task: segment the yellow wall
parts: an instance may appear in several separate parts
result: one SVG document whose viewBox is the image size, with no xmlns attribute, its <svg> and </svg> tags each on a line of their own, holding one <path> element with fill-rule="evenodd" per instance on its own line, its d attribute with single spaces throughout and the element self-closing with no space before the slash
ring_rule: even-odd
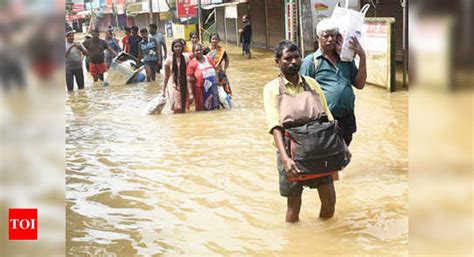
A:
<svg viewBox="0 0 474 257">
<path fill-rule="evenodd" d="M 196 24 L 191 24 L 187 25 L 177 24 L 173 23 L 173 35 L 175 39 L 180 38 L 182 38 L 186 40 L 190 40 L 189 35 L 190 32 L 195 31 L 196 31 Z"/>
</svg>

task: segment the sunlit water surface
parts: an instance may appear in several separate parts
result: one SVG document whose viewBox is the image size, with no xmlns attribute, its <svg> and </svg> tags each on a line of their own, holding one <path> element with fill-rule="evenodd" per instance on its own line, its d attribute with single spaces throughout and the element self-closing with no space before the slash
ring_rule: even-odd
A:
<svg viewBox="0 0 474 257">
<path fill-rule="evenodd" d="M 336 183 L 337 197 L 336 213 L 333 219 L 323 221 L 318 218 L 320 204 L 316 190 L 304 190 L 300 223 L 291 225 L 285 223 L 286 199 L 279 196 L 275 154 L 270 135 L 266 133 L 262 99 L 262 91 L 265 84 L 279 74 L 271 52 L 255 52 L 251 60 L 242 59 L 238 49 L 230 47 L 231 62 L 228 74 L 234 92 L 233 109 L 196 113 L 144 116 L 142 112 L 144 107 L 161 89 L 162 76 L 158 76 L 158 83 L 102 87 L 89 83 L 85 90 L 68 94 L 66 101 L 66 178 L 67 252 L 71 255 L 161 255 L 267 255 L 271 254 L 313 256 L 370 254 L 407 255 L 408 239 L 407 107 L 407 91 L 389 94 L 386 90 L 372 86 L 356 92 L 356 113 L 359 127 L 351 146 L 353 161 Z"/>
</svg>

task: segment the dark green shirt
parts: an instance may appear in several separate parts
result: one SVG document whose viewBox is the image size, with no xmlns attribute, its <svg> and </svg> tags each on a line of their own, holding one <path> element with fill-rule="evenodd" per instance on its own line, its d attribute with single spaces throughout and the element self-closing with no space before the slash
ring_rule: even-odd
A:
<svg viewBox="0 0 474 257">
<path fill-rule="evenodd" d="M 304 60 L 299 74 L 315 78 L 320 85 L 324 93 L 331 112 L 336 119 L 343 118 L 354 115 L 354 106 L 355 96 L 352 88 L 358 71 L 354 61 L 350 62 L 343 62 L 338 60 L 335 67 L 330 61 L 324 57 L 319 49 L 315 53 L 308 55 Z M 315 67 L 314 55 L 319 61 L 319 68 Z"/>
</svg>

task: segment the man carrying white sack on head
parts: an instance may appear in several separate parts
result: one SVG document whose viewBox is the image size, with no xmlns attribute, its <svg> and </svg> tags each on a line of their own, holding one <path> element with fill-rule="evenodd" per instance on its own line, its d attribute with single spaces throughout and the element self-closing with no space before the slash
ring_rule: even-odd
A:
<svg viewBox="0 0 474 257">
<path fill-rule="evenodd" d="M 358 89 L 363 89 L 365 85 L 367 75 L 366 64 L 366 53 L 355 36 L 350 39 L 351 48 L 359 58 L 359 68 L 357 68 L 354 61 L 348 62 L 341 61 L 339 54 L 342 41 L 342 37 L 338 32 L 337 24 L 334 20 L 328 19 L 322 19 L 317 26 L 317 38 L 319 45 L 319 49 L 305 58 L 299 74 L 315 78 L 320 85 L 325 95 L 330 110 L 334 117 L 338 122 L 341 129 L 341 134 L 348 147 L 352 139 L 352 135 L 356 130 L 356 120 L 354 112 L 354 107 L 355 97 L 352 86 Z"/>
</svg>

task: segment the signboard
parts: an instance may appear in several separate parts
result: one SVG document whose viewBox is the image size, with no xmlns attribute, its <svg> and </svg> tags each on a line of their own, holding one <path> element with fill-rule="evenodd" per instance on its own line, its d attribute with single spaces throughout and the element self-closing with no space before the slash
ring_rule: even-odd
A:
<svg viewBox="0 0 474 257">
<path fill-rule="evenodd" d="M 388 48 L 387 50 L 388 42 L 388 35 L 387 33 L 389 29 L 384 22 L 375 22 L 371 23 L 364 23 L 362 30 L 362 34 L 363 38 L 361 40 L 363 45 L 366 46 L 366 50 L 367 54 L 374 55 L 383 55 L 387 54 Z"/>
<path fill-rule="evenodd" d="M 285 9 L 286 7 L 285 16 L 285 25 L 286 39 L 295 42 L 297 42 L 298 34 L 298 8 L 295 0 L 285 0 Z"/>
<path fill-rule="evenodd" d="M 148 10 L 148 4 L 144 2 L 140 2 L 138 3 L 131 3 L 127 5 L 126 10 L 126 14 L 131 16 L 142 13 L 146 13 Z"/>
<path fill-rule="evenodd" d="M 91 0 L 90 2 L 86 2 L 85 5 L 86 10 L 99 9 L 101 6 L 101 1 L 99 0 Z"/>
<path fill-rule="evenodd" d="M 187 40 L 189 40 L 189 33 L 193 31 L 196 31 L 196 24 L 190 24 L 186 25 L 173 23 L 173 34 L 174 38 L 181 38 Z"/>
<path fill-rule="evenodd" d="M 122 4 L 117 4 L 116 7 L 117 14 L 125 14 L 125 6 Z"/>
<path fill-rule="evenodd" d="M 393 23 L 396 21 L 392 18 L 366 18 L 362 30 L 362 36 L 360 40 L 361 44 L 366 52 L 367 72 L 367 83 L 384 87 L 391 91 L 395 89 L 394 55 L 394 45 L 392 45 L 393 39 Z"/>
<path fill-rule="evenodd" d="M 131 15 L 131 16 L 143 13 L 149 13 L 150 9 L 149 2 L 138 2 L 136 3 L 130 3 L 128 4 L 126 9 L 127 15 Z M 158 1 L 154 1 L 152 4 L 152 8 L 153 13 L 160 13 L 160 18 L 161 20 L 161 17 L 168 17 L 166 13 L 170 10 L 164 1 L 165 0 L 162 0 Z M 161 15 L 162 13 L 164 16 Z M 168 19 L 170 18 L 165 18 Z"/>
<path fill-rule="evenodd" d="M 225 18 L 229 18 L 236 19 L 238 18 L 237 7 L 236 5 L 232 5 L 230 6 L 226 6 L 225 9 Z"/>
<path fill-rule="evenodd" d="M 220 4 L 224 1 L 222 0 L 201 0 L 201 4 L 204 5 L 216 4 Z"/>
<path fill-rule="evenodd" d="M 83 8 L 85 7 L 84 4 L 75 3 L 74 5 L 73 3 L 72 10 L 75 14 L 76 13 L 86 10 Z"/>
<path fill-rule="evenodd" d="M 176 0 L 177 10 L 177 17 L 180 18 L 187 18 L 196 17 L 197 15 L 197 0 Z"/>
<path fill-rule="evenodd" d="M 169 10 L 169 9 L 168 5 L 167 5 L 165 0 L 153 0 L 152 3 L 152 9 L 153 13 L 159 13 L 168 12 Z"/>
<path fill-rule="evenodd" d="M 125 0 L 105 0 L 104 3 L 105 3 L 105 7 L 103 7 L 103 9 L 104 13 L 111 14 L 115 13 L 114 12 L 114 7 L 117 14 L 124 14 L 125 8 L 124 9 L 125 4 Z"/>
<path fill-rule="evenodd" d="M 166 21 L 165 27 L 167 36 L 169 38 L 173 38 L 173 25 L 171 20 L 167 20 L 169 21 Z"/>
<path fill-rule="evenodd" d="M 66 16 L 66 20 L 69 21 L 81 19 L 85 18 L 84 17 L 84 15 L 74 14 L 76 15 L 68 15 Z"/>
</svg>

